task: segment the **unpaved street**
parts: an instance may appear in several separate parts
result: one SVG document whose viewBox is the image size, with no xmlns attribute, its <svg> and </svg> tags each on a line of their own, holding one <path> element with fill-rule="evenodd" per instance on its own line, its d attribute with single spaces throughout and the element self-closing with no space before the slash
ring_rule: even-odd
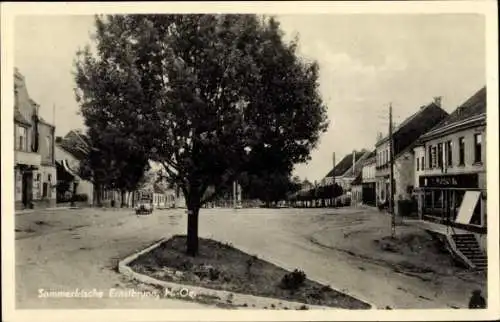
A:
<svg viewBox="0 0 500 322">
<path fill-rule="evenodd" d="M 80 209 L 38 212 L 16 216 L 16 296 L 17 308 L 204 308 L 208 306 L 187 301 L 146 298 L 140 299 L 109 298 L 71 299 L 38 298 L 40 289 L 51 290 L 97 289 L 106 293 L 112 288 L 141 290 L 141 286 L 122 277 L 116 270 L 117 261 L 163 238 L 175 234 L 186 234 L 186 210 L 156 210 L 152 216 L 136 216 L 131 209 L 120 210 Z M 374 304 L 379 308 L 435 308 L 466 307 L 470 290 L 467 285 L 444 289 L 447 284 L 435 284 L 420 278 L 397 272 L 381 263 L 373 262 L 317 242 L 312 237 L 326 225 L 338 225 L 338 235 L 343 234 L 342 227 L 347 227 L 355 221 L 366 220 L 367 216 L 381 216 L 369 209 L 335 209 L 202 209 L 200 216 L 200 237 L 209 237 L 232 244 L 236 247 L 289 269 L 299 268 L 304 270 L 308 277 Z M 329 219 L 326 223 L 323 219 L 326 215 Z"/>
</svg>

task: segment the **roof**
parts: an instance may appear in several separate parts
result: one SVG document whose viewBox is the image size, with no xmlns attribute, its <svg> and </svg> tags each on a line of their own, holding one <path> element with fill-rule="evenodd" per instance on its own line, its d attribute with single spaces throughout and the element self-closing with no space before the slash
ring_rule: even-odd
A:
<svg viewBox="0 0 500 322">
<path fill-rule="evenodd" d="M 73 155 L 76 159 L 81 160 L 86 158 L 89 145 L 88 143 L 88 139 L 85 135 L 81 133 L 77 133 L 76 131 L 70 131 L 65 137 L 60 140 L 60 142 L 56 142 L 56 145 L 60 147 L 64 150 Z"/>
<path fill-rule="evenodd" d="M 396 129 L 393 133 L 393 140 L 394 154 L 398 155 L 416 142 L 420 136 L 430 130 L 448 116 L 448 113 L 435 103 L 434 102 L 422 107 L 415 113 L 409 117 L 399 126 Z M 376 143 L 377 147 L 378 146 L 388 140 L 388 136 Z"/>
<path fill-rule="evenodd" d="M 55 128 L 55 125 L 51 124 L 41 117 L 39 115 L 39 122 L 50 127 Z"/>
<path fill-rule="evenodd" d="M 17 108 L 14 111 L 14 121 L 25 125 L 31 126 L 31 123 L 27 120 L 26 119 Z"/>
<path fill-rule="evenodd" d="M 56 143 L 57 146 L 74 156 L 77 160 L 82 160 L 86 158 L 87 154 L 79 148 L 78 147 L 78 146 L 73 145 L 68 142 L 63 140 L 59 143 Z"/>
<path fill-rule="evenodd" d="M 329 172 L 328 173 L 325 177 L 338 177 L 343 175 L 352 167 L 353 159 L 353 153 L 350 153 L 347 155 Z M 360 160 L 362 156 L 367 152 L 365 151 L 358 151 L 354 152 L 356 159 L 356 160 Z"/>
<path fill-rule="evenodd" d="M 362 167 L 364 163 L 364 161 L 370 152 L 369 152 L 365 150 L 361 152 L 361 156 L 358 156 L 358 154 L 356 151 L 356 161 L 354 167 L 350 166 L 352 167 L 346 172 L 345 172 L 343 176 L 350 177 L 356 176 L 360 173 L 362 172 Z"/>
<path fill-rule="evenodd" d="M 445 127 L 451 126 L 472 118 L 486 113 L 486 86 L 484 86 L 461 105 L 448 116 L 431 129 L 430 131 L 423 136 L 423 138 L 438 131 L 439 130 Z"/>
<path fill-rule="evenodd" d="M 367 157 L 366 155 L 366 159 L 368 159 L 376 156 L 376 150 L 371 151 L 368 155 Z"/>
</svg>

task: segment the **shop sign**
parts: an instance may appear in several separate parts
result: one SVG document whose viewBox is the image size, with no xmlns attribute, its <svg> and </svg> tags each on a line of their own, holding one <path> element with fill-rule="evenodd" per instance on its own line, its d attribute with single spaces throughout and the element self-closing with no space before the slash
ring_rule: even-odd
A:
<svg viewBox="0 0 500 322">
<path fill-rule="evenodd" d="M 456 175 L 436 176 L 432 176 L 420 177 L 420 187 L 441 187 L 445 188 L 449 187 L 458 188 L 478 188 L 478 174 L 465 174 L 463 175 Z"/>
</svg>

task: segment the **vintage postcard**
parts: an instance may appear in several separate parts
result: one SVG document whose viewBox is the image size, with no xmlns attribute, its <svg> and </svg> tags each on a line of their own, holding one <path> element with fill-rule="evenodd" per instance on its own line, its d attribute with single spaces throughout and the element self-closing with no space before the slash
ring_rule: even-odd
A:
<svg viewBox="0 0 500 322">
<path fill-rule="evenodd" d="M 499 319 L 498 122 L 498 19 L 495 1 L 336 2 L 250 2 L 2 3 L 2 289 L 5 321 L 170 321 L 478 320 Z"/>
</svg>

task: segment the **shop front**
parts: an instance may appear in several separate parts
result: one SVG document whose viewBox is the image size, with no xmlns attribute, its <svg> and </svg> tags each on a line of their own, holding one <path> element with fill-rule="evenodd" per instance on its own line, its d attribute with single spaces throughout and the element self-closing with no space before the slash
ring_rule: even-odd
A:
<svg viewBox="0 0 500 322">
<path fill-rule="evenodd" d="M 419 177 L 419 208 L 422 219 L 467 229 L 482 231 L 486 229 L 486 190 L 479 188 L 479 177 L 477 173 L 466 174 L 425 176 Z"/>
</svg>

